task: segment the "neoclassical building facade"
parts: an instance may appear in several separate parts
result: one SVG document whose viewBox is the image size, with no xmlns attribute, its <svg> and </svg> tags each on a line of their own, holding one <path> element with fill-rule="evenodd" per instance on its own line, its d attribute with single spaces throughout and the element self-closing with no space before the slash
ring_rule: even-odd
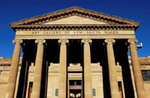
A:
<svg viewBox="0 0 150 98">
<path fill-rule="evenodd" d="M 140 23 L 122 18 L 104 14 L 76 7 L 70 8 L 39 16 L 23 20 L 16 22 L 10 24 L 15 32 L 15 39 L 12 41 L 15 45 L 14 51 L 10 68 L 8 81 L 7 88 L 6 92 L 4 96 L 7 98 L 146 98 L 150 97 L 149 93 L 144 89 L 150 89 L 148 83 L 146 87 L 142 76 L 140 63 L 138 57 L 136 44 L 137 40 L 135 34 L 135 32 L 138 27 Z M 129 51 L 132 57 L 128 58 L 128 53 Z M 23 56 L 20 60 L 20 54 L 22 52 Z"/>
</svg>

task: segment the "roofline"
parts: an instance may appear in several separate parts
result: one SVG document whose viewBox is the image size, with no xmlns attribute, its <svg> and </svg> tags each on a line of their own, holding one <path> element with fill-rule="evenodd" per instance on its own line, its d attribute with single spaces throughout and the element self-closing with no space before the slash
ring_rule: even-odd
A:
<svg viewBox="0 0 150 98">
<path fill-rule="evenodd" d="M 99 12 L 98 12 L 91 10 L 82 8 L 75 6 L 73 7 L 72 7 L 65 9 L 58 10 L 53 12 L 41 15 L 33 17 L 26 19 L 25 19 L 15 22 L 10 23 L 10 26 L 17 25 L 21 23 L 26 22 L 32 20 L 37 20 L 41 18 L 47 17 L 57 13 L 60 13 L 64 11 L 75 9 L 81 10 L 82 11 L 86 11 L 94 14 L 98 14 L 108 18 L 110 18 L 110 17 L 114 19 L 115 20 L 116 20 L 120 19 L 124 21 L 131 22 L 133 24 L 138 25 L 136 26 L 140 25 L 140 23 L 132 20 L 126 19 L 119 17 L 106 14 Z"/>
</svg>

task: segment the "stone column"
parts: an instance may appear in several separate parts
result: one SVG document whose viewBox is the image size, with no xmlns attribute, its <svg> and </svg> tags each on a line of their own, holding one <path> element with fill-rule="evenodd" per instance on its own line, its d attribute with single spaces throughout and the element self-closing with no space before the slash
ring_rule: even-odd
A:
<svg viewBox="0 0 150 98">
<path fill-rule="evenodd" d="M 84 94 L 85 98 L 93 98 L 92 91 L 92 78 L 91 63 L 91 59 L 90 48 L 90 44 L 88 44 L 92 42 L 92 40 L 88 39 L 84 39 L 83 38 L 82 43 L 84 43 Z"/>
<path fill-rule="evenodd" d="M 7 98 L 14 98 L 16 83 L 17 76 L 19 61 L 20 55 L 21 45 L 20 45 L 22 42 L 22 40 L 13 40 L 13 43 L 15 43 L 15 46 L 13 56 L 11 63 L 10 71 L 9 74 L 8 87 L 7 91 L 8 93 L 7 97 L 8 96 Z"/>
<path fill-rule="evenodd" d="M 69 78 L 68 80 L 68 98 L 70 98 L 70 91 L 69 87 L 70 83 L 69 82 Z"/>
<path fill-rule="evenodd" d="M 141 70 L 139 61 L 138 56 L 136 49 L 135 42 L 137 42 L 137 40 L 135 39 L 129 39 L 128 42 L 130 43 L 130 47 L 131 57 L 133 69 L 135 82 L 136 89 L 137 93 L 137 97 L 140 98 L 146 98 L 146 93 L 145 92 L 143 80 Z"/>
<path fill-rule="evenodd" d="M 67 80 L 66 82 L 67 76 L 66 77 L 67 73 L 67 50 L 66 46 L 67 48 L 66 43 L 70 42 L 69 41 L 65 39 L 62 39 L 57 42 L 61 43 L 60 48 L 60 55 L 59 64 L 60 62 L 59 71 L 59 89 L 58 94 L 59 98 L 66 98 L 66 87 L 67 85 L 66 84 Z"/>
<path fill-rule="evenodd" d="M 43 58 L 44 47 L 43 43 L 45 43 L 45 40 L 41 39 L 39 39 L 34 42 L 37 43 L 37 51 L 36 56 L 35 67 L 34 76 L 33 87 L 32 96 L 30 97 L 35 98 L 40 98 L 41 83 L 42 73 Z"/>
<path fill-rule="evenodd" d="M 117 77 L 116 68 L 115 59 L 114 55 L 113 44 L 115 41 L 114 39 L 107 39 L 106 38 L 105 43 L 107 43 L 107 52 L 108 64 L 109 78 L 110 86 L 111 98 L 119 98 L 118 85 Z"/>
</svg>

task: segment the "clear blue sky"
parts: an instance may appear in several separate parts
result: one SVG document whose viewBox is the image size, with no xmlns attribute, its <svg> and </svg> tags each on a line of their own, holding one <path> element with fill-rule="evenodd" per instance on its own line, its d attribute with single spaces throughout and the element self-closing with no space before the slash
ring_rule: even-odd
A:
<svg viewBox="0 0 150 98">
<path fill-rule="evenodd" d="M 0 48 L 0 57 L 11 58 L 13 53 L 14 46 L 12 43 L 13 38 L 14 40 L 15 32 L 10 28 L 9 23 L 32 17 L 51 12 L 58 10 L 63 9 L 74 6 L 82 7 L 82 8 L 94 10 L 95 11 L 104 13 L 120 17 L 137 21 L 141 23 L 140 27 L 137 29 L 136 34 L 139 41 L 143 43 L 143 48 L 138 50 L 139 56 L 141 57 L 150 56 L 150 0 L 0 0 Z"/>
</svg>

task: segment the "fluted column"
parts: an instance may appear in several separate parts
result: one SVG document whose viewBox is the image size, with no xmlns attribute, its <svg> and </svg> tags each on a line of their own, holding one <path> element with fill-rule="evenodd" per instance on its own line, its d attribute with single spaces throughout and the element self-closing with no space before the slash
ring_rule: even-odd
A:
<svg viewBox="0 0 150 98">
<path fill-rule="evenodd" d="M 7 91 L 8 93 L 8 97 L 6 98 L 14 98 L 16 83 L 17 76 L 19 61 L 20 55 L 21 45 L 20 45 L 22 42 L 22 40 L 13 40 L 13 43 L 15 43 L 15 46 L 12 60 L 9 74 L 8 87 Z"/>
<path fill-rule="evenodd" d="M 88 44 L 92 42 L 92 40 L 88 39 L 84 39 L 83 38 L 82 43 L 84 43 L 84 94 L 85 98 L 93 98 L 92 91 L 92 78 L 91 63 L 91 59 L 90 48 L 90 44 Z"/>
<path fill-rule="evenodd" d="M 113 43 L 116 41 L 113 39 L 107 39 L 106 38 L 105 43 L 107 43 L 107 52 L 108 64 L 109 78 L 110 86 L 111 98 L 119 98 L 118 85 L 117 77 L 116 70 L 115 57 L 114 56 Z"/>
<path fill-rule="evenodd" d="M 146 96 L 144 86 L 142 75 L 139 61 L 138 56 L 136 49 L 135 42 L 137 42 L 137 40 L 135 39 L 129 39 L 128 42 L 130 43 L 130 47 L 131 57 L 133 69 L 135 82 L 136 89 L 137 93 L 137 97 L 140 98 L 146 98 Z"/>
<path fill-rule="evenodd" d="M 33 92 L 31 97 L 34 98 L 40 98 L 41 83 L 42 74 L 42 70 L 43 58 L 44 47 L 43 43 L 45 43 L 45 40 L 41 39 L 39 39 L 34 42 L 37 43 L 37 51 L 36 56 L 35 67 L 34 76 L 33 87 L 33 91 L 31 92 Z"/>
<path fill-rule="evenodd" d="M 60 46 L 60 55 L 59 64 L 60 62 L 59 71 L 59 89 L 58 94 L 59 98 L 66 98 L 66 88 L 67 84 L 66 86 L 67 79 L 66 81 L 67 77 L 66 74 L 67 76 L 67 50 L 66 46 L 67 48 L 66 43 L 70 42 L 69 41 L 65 39 L 62 39 L 58 41 L 61 45 Z"/>
</svg>

